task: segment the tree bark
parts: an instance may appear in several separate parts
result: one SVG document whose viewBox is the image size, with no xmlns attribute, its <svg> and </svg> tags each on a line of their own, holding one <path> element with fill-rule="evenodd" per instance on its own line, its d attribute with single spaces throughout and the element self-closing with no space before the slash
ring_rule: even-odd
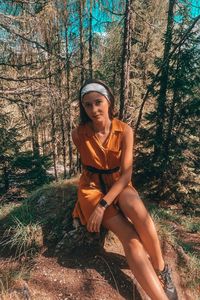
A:
<svg viewBox="0 0 200 300">
<path fill-rule="evenodd" d="M 83 85 L 84 79 L 84 51 L 83 34 L 83 5 L 82 0 L 79 0 L 79 30 L 80 46 L 80 69 L 81 73 L 80 80 L 80 84 Z"/>
<path fill-rule="evenodd" d="M 92 51 L 93 53 L 92 46 L 92 1 L 90 1 L 90 7 L 89 22 L 89 74 L 91 79 L 93 76 L 93 64 Z"/>
<path fill-rule="evenodd" d="M 36 114 L 35 109 L 34 99 L 33 98 L 31 105 L 30 119 L 31 135 L 32 145 L 33 155 L 37 157 L 39 157 L 40 153 L 39 148 L 39 140 L 38 131 L 37 118 Z"/>
<path fill-rule="evenodd" d="M 120 98 L 120 108 L 119 117 L 120 119 L 124 119 L 125 112 L 126 106 L 128 102 L 129 90 L 130 63 L 131 53 L 131 26 L 132 12 L 132 8 L 133 0 L 126 0 L 126 8 L 124 22 L 124 33 L 123 42 L 122 63 L 121 81 Z"/>
<path fill-rule="evenodd" d="M 51 138 L 52 152 L 53 160 L 54 170 L 55 180 L 58 181 L 57 166 L 57 162 L 56 145 L 56 136 L 55 121 L 55 117 L 54 110 L 51 104 Z"/>
<path fill-rule="evenodd" d="M 50 77 L 49 76 L 48 85 L 50 91 L 49 96 L 50 106 L 50 110 L 51 128 L 51 138 L 52 152 L 53 160 L 54 172 L 55 180 L 58 181 L 57 166 L 57 151 L 56 136 L 56 132 L 55 115 L 55 103 L 54 105 L 55 99 L 53 99 L 51 91 L 52 87 L 52 82 Z M 49 73 L 51 72 L 51 68 L 50 61 L 49 59 L 48 67 L 48 71 Z"/>
<path fill-rule="evenodd" d="M 173 12 L 175 4 L 175 0 L 169 0 L 169 5 L 167 27 L 165 38 L 164 52 L 163 57 L 163 61 L 166 61 L 166 63 L 163 67 L 161 72 L 160 85 L 160 89 L 158 99 L 157 111 L 156 130 L 155 141 L 154 154 L 154 158 L 159 157 L 162 152 L 163 148 L 164 136 L 164 126 L 166 114 L 167 89 L 168 85 L 169 62 L 170 61 L 166 59 L 168 58 L 170 53 L 172 42 L 173 20 L 174 14 Z"/>
<path fill-rule="evenodd" d="M 4 186 L 5 191 L 6 193 L 9 189 L 10 185 L 8 171 L 7 162 L 5 162 L 3 166 L 3 174 L 2 178 L 3 176 Z"/>
<path fill-rule="evenodd" d="M 179 58 L 181 49 L 179 47 L 179 53 L 177 59 L 176 74 L 174 83 L 173 88 L 173 96 L 171 105 L 170 109 L 168 125 L 166 136 L 166 138 L 164 142 L 164 149 L 165 161 L 167 164 L 169 157 L 169 152 L 171 139 L 173 127 L 175 110 L 175 106 L 178 101 L 179 97 L 179 92 L 178 87 L 177 89 L 179 79 L 178 77 L 180 65 Z"/>
<path fill-rule="evenodd" d="M 71 83 L 70 69 L 71 65 L 70 60 L 69 50 L 68 33 L 68 16 L 66 16 L 65 25 L 65 37 L 66 35 L 65 42 L 66 64 L 65 63 L 66 74 L 66 94 L 67 94 L 65 106 L 66 108 L 66 116 L 67 120 L 66 124 L 67 134 L 67 139 L 68 155 L 69 173 L 70 178 L 73 172 L 73 166 L 72 147 L 72 141 L 71 137 L 72 125 L 71 106 L 71 86 L 70 81 Z"/>
</svg>

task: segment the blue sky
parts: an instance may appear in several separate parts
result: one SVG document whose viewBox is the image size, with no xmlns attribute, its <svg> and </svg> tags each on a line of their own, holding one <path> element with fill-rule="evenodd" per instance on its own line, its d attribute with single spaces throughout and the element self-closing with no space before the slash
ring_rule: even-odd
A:
<svg viewBox="0 0 200 300">
<path fill-rule="evenodd" d="M 192 15 L 193 17 L 197 17 L 200 13 L 200 1 L 198 0 L 192 0 L 190 1 L 191 5 L 191 9 Z"/>
</svg>

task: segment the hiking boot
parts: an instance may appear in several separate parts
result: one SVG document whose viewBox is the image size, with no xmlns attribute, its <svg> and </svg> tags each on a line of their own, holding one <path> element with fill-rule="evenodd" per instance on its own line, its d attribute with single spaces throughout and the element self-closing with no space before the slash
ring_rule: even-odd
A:
<svg viewBox="0 0 200 300">
<path fill-rule="evenodd" d="M 162 284 L 163 282 L 163 287 L 166 294 L 169 299 L 170 300 L 178 300 L 178 297 L 176 289 L 174 284 L 172 280 L 171 271 L 168 266 L 169 265 L 165 265 L 165 266 L 164 270 L 159 272 L 159 279 L 160 277 Z"/>
</svg>

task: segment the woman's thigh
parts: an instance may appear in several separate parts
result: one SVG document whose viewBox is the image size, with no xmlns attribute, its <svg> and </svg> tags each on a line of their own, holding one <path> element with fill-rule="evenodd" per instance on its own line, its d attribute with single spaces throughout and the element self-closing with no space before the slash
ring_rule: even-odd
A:
<svg viewBox="0 0 200 300">
<path fill-rule="evenodd" d="M 130 219 L 134 224 L 138 222 L 143 222 L 143 223 L 148 219 L 149 215 L 147 210 L 143 202 L 140 198 L 138 193 L 137 192 L 134 188 L 127 186 L 118 196 L 118 205 L 122 211 L 124 215 Z"/>
</svg>

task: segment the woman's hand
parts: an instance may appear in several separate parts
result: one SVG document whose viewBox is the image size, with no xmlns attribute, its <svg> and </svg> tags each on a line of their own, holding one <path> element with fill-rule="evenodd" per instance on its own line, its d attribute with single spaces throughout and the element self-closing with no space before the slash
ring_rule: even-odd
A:
<svg viewBox="0 0 200 300">
<path fill-rule="evenodd" d="M 98 204 L 91 215 L 87 223 L 87 230 L 90 232 L 100 232 L 100 228 L 104 214 L 105 210 L 106 209 Z"/>
</svg>

